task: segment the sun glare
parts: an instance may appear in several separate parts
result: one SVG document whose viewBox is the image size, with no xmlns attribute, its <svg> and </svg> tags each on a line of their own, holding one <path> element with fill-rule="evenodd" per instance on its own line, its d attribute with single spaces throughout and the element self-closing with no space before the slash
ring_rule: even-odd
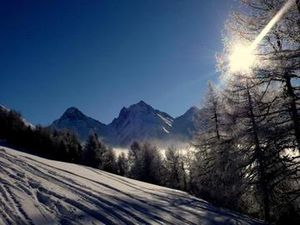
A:
<svg viewBox="0 0 300 225">
<path fill-rule="evenodd" d="M 252 43 L 248 46 L 247 46 L 240 44 L 235 45 L 232 50 L 229 56 L 229 68 L 231 72 L 235 73 L 239 72 L 244 73 L 249 73 L 257 61 L 254 52 L 257 47 L 259 43 L 273 27 L 284 15 L 295 3 L 294 0 L 288 0 L 272 19 L 264 28 Z"/>
<path fill-rule="evenodd" d="M 253 52 L 249 47 L 246 47 L 240 44 L 234 46 L 231 53 L 229 57 L 229 63 L 230 71 L 233 72 L 239 72 L 246 73 L 250 71 L 253 66 L 255 62 L 255 56 Z"/>
</svg>

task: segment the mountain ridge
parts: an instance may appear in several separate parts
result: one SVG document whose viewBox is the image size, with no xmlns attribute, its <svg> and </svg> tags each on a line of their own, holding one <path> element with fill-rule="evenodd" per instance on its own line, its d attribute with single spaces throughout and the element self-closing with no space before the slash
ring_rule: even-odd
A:
<svg viewBox="0 0 300 225">
<path fill-rule="evenodd" d="M 91 132 L 95 132 L 109 144 L 121 146 L 129 146 L 134 140 L 141 141 L 150 141 L 154 140 L 163 142 L 168 140 L 175 139 L 178 141 L 186 141 L 190 140 L 197 130 L 201 128 L 197 121 L 198 115 L 202 111 L 198 107 L 193 106 L 182 115 L 175 118 L 171 116 L 167 113 L 154 108 L 150 105 L 143 101 L 139 101 L 138 103 L 122 108 L 119 113 L 118 117 L 114 118 L 111 123 L 105 124 L 86 115 L 77 108 L 73 106 L 68 108 L 59 119 L 55 120 L 49 127 L 53 129 L 69 129 L 79 136 L 80 139 L 84 141 Z"/>
</svg>

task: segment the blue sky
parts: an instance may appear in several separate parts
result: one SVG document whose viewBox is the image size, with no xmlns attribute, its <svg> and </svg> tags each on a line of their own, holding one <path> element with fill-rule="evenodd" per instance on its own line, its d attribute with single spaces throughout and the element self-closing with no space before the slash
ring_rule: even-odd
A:
<svg viewBox="0 0 300 225">
<path fill-rule="evenodd" d="M 70 0 L 36 1 L 28 0 L 12 0 L 0 2 L 0 66 L 1 70 L 0 95 L 0 103 L 21 112 L 25 118 L 35 124 L 48 124 L 61 115 L 67 107 L 76 106 L 86 114 L 108 124 L 116 116 L 121 108 L 142 100 L 173 116 L 181 115 L 193 105 L 200 105 L 208 80 L 216 81 L 218 76 L 215 67 L 215 53 L 222 51 L 222 30 L 226 19 L 236 3 L 234 0 L 127 0 L 92 0 L 86 1 Z"/>
</svg>

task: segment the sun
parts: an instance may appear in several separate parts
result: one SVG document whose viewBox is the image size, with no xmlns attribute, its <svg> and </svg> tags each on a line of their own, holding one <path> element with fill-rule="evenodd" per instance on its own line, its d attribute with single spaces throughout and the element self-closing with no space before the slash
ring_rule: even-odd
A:
<svg viewBox="0 0 300 225">
<path fill-rule="evenodd" d="M 295 0 L 288 0 L 283 6 L 276 14 L 271 20 L 264 28 L 250 45 L 246 46 L 247 45 L 237 44 L 233 46 L 232 51 L 230 51 L 229 62 L 229 66 L 230 72 L 235 73 L 239 72 L 240 73 L 249 74 L 249 73 L 253 67 L 254 66 L 258 64 L 258 62 L 253 51 L 257 48 L 258 45 L 266 35 L 274 26 L 287 12 L 289 10 L 295 5 Z M 260 63 L 259 63 L 260 66 L 262 64 Z"/>
<path fill-rule="evenodd" d="M 243 73 L 249 73 L 254 65 L 255 63 L 255 55 L 251 49 L 241 44 L 236 44 L 238 45 L 233 46 L 232 50 L 229 56 L 229 68 L 231 72 L 236 73 L 238 72 Z"/>
</svg>

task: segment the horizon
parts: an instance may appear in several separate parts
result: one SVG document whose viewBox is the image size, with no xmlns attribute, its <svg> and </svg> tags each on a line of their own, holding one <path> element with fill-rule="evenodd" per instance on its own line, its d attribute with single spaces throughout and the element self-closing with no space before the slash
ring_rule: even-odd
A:
<svg viewBox="0 0 300 225">
<path fill-rule="evenodd" d="M 87 114 L 86 112 L 78 107 L 74 106 L 70 106 L 68 107 L 62 112 L 61 113 L 58 118 L 56 118 L 52 121 L 50 121 L 46 124 L 43 125 L 46 126 L 51 125 L 54 121 L 59 119 L 66 111 L 73 108 L 78 110 L 86 116 L 95 120 L 103 124 L 107 125 L 111 123 L 112 121 L 118 117 L 123 107 L 124 108 L 128 108 L 141 102 L 143 102 L 148 105 L 152 107 L 153 109 L 161 111 L 160 109 L 154 107 L 150 104 L 144 101 L 145 100 L 141 100 L 139 101 L 126 106 L 123 106 L 119 111 L 112 119 L 112 120 L 108 122 L 104 122 Z M 201 107 L 193 105 L 187 109 L 181 114 L 177 116 L 174 116 L 167 112 L 162 111 L 165 113 L 166 113 L 175 119 L 181 116 L 194 107 L 198 108 L 196 109 L 201 109 Z M 15 109 L 12 109 L 4 105 L 0 104 L 0 106 L 9 110 L 14 110 L 20 113 L 27 123 L 28 122 L 33 125 L 41 125 L 39 124 L 35 124 L 33 123 L 23 116 L 22 112 L 19 111 Z"/>
<path fill-rule="evenodd" d="M 4 24 L 1 34 L 0 46 L 2 50 L 0 63 L 2 74 L 0 104 L 20 112 L 27 120 L 34 124 L 48 125 L 60 116 L 69 106 L 74 106 L 90 117 L 107 124 L 117 117 L 121 108 L 143 100 L 154 108 L 168 113 L 173 117 L 180 116 L 193 106 L 200 107 L 203 96 L 206 90 L 208 81 L 217 82 L 219 74 L 215 70 L 215 55 L 222 50 L 222 30 L 229 13 L 236 5 L 234 0 L 222 2 L 215 0 L 209 2 L 189 1 L 132 1 L 130 5 L 121 1 L 101 1 L 84 3 L 78 0 L 70 2 L 54 1 L 50 3 L 35 1 L 20 3 L 16 6 L 13 1 L 5 2 L 1 10 L 0 17 Z"/>
</svg>

